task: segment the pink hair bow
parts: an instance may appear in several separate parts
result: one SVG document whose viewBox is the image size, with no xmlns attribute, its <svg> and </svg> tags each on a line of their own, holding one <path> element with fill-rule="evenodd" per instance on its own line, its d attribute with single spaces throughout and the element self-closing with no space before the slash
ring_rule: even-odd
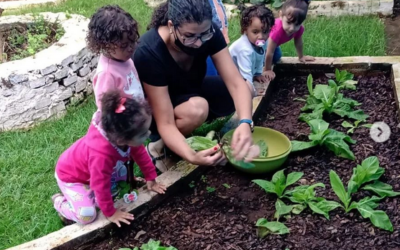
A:
<svg viewBox="0 0 400 250">
<path fill-rule="evenodd" d="M 126 98 L 121 98 L 120 102 L 116 110 L 114 111 L 117 113 L 122 113 L 126 109 L 124 105 L 126 101 Z"/>
</svg>

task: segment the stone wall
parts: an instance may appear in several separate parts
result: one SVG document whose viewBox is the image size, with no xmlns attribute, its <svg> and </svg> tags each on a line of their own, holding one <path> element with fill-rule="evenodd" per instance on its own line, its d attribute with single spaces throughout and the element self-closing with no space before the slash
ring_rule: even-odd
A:
<svg viewBox="0 0 400 250">
<path fill-rule="evenodd" d="M 98 58 L 86 49 L 85 37 L 89 19 L 76 15 L 67 18 L 63 13 L 44 13 L 42 14 L 48 21 L 54 21 L 57 17 L 65 30 L 65 34 L 57 43 L 29 58 L 0 64 L 0 131 L 29 127 L 40 121 L 59 116 L 64 114 L 68 105 L 82 100 L 93 92 L 91 81 L 97 65 Z M 32 16 L 10 16 L 1 18 L 0 25 L 0 31 L 6 27 L 10 28 L 14 23 L 27 23 L 32 21 Z"/>
</svg>

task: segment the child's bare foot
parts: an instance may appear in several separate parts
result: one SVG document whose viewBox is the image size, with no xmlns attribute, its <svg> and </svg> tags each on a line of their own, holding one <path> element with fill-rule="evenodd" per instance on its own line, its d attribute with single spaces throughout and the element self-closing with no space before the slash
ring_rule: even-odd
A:
<svg viewBox="0 0 400 250">
<path fill-rule="evenodd" d="M 54 194 L 51 199 L 53 199 L 52 200 L 54 207 L 58 206 L 60 202 L 64 199 L 64 196 L 62 194 L 58 193 L 56 194 Z M 63 225 L 66 226 L 74 224 L 75 222 L 66 218 L 59 212 L 57 212 L 57 213 L 59 217 L 62 222 Z"/>
<path fill-rule="evenodd" d="M 254 87 L 256 91 L 256 96 L 264 96 L 269 85 L 269 82 L 265 83 L 258 82 L 254 81 Z"/>
</svg>

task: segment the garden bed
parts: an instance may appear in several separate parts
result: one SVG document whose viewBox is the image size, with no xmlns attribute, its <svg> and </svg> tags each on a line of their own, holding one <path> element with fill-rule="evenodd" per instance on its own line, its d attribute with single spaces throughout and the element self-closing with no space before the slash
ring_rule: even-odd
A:
<svg viewBox="0 0 400 250">
<path fill-rule="evenodd" d="M 390 233 L 373 227 L 369 220 L 364 219 L 355 211 L 345 214 L 342 209 L 333 210 L 328 220 L 307 210 L 284 221 L 291 233 L 284 235 L 270 235 L 261 240 L 256 237 L 255 222 L 260 218 L 274 219 L 276 196 L 267 194 L 250 180 L 257 179 L 270 179 L 270 176 L 248 176 L 234 170 L 230 166 L 222 168 L 213 168 L 203 177 L 180 195 L 174 198 L 142 220 L 135 223 L 132 230 L 122 230 L 110 239 L 91 245 L 83 246 L 79 249 L 114 249 L 137 246 L 151 238 L 160 240 L 166 245 L 172 245 L 180 250 L 211 249 L 358 249 L 400 249 L 399 233 L 400 219 L 398 211 L 399 207 L 397 198 L 385 198 L 377 208 L 387 213 L 394 227 L 394 232 Z M 356 162 L 340 158 L 323 148 L 316 148 L 306 151 L 291 154 L 285 165 L 287 172 L 300 171 L 304 173 L 301 184 L 325 183 L 326 189 L 318 188 L 318 196 L 322 196 L 330 200 L 338 200 L 330 187 L 329 172 L 332 168 L 347 184 L 355 165 L 370 156 L 378 156 L 381 165 L 386 171 L 382 180 L 399 190 L 400 166 L 400 137 L 398 125 L 398 113 L 389 71 L 368 71 L 357 77 L 359 82 L 357 91 L 344 91 L 345 95 L 362 103 L 361 108 L 369 115 L 368 122 L 384 121 L 390 126 L 392 133 L 390 139 L 384 143 L 376 143 L 370 138 L 368 128 L 358 128 L 352 137 L 358 142 L 351 147 L 356 157 Z M 306 76 L 289 76 L 285 73 L 285 77 L 278 77 L 271 89 L 263 113 L 257 124 L 279 130 L 294 140 L 304 140 L 309 131 L 307 124 L 296 120 L 304 103 L 292 100 L 307 95 Z M 325 118 L 335 130 L 346 132 L 340 125 L 343 120 L 336 117 Z M 324 74 L 314 74 L 315 83 L 326 82 L 327 78 Z M 367 193 L 363 191 L 355 196 L 356 200 Z"/>
</svg>

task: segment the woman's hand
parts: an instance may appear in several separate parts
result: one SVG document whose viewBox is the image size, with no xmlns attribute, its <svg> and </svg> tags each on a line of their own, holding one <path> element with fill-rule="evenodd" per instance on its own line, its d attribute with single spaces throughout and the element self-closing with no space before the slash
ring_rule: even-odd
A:
<svg viewBox="0 0 400 250">
<path fill-rule="evenodd" d="M 305 63 L 313 61 L 315 61 L 315 58 L 311 56 L 304 56 L 300 58 L 299 57 L 300 62 Z"/>
<path fill-rule="evenodd" d="M 249 155 L 251 146 L 253 145 L 252 139 L 252 135 L 250 125 L 246 123 L 241 123 L 236 129 L 233 135 L 232 139 L 231 146 L 233 150 L 233 155 L 235 159 L 239 161 L 244 159 L 245 157 Z"/>
<path fill-rule="evenodd" d="M 274 72 L 272 70 L 268 70 L 263 73 L 263 74 L 266 78 L 269 82 L 270 81 L 274 80 L 275 76 L 276 76 Z"/>
<path fill-rule="evenodd" d="M 130 221 L 134 220 L 134 215 L 126 212 L 120 211 L 122 210 L 117 210 L 111 217 L 107 217 L 108 220 L 114 223 L 119 227 L 121 227 L 120 221 L 128 225 L 130 225 Z"/>
<path fill-rule="evenodd" d="M 192 163 L 193 164 L 206 166 L 210 166 L 225 165 L 226 163 L 226 159 L 224 154 L 221 149 L 220 151 L 220 147 L 221 146 L 217 145 L 215 147 L 201 151 L 195 153 L 188 161 Z"/>
<path fill-rule="evenodd" d="M 161 194 L 165 194 L 166 189 L 165 185 L 160 184 L 158 183 L 154 180 L 155 181 L 147 181 L 146 186 L 147 184 L 147 189 L 158 193 Z"/>
</svg>

